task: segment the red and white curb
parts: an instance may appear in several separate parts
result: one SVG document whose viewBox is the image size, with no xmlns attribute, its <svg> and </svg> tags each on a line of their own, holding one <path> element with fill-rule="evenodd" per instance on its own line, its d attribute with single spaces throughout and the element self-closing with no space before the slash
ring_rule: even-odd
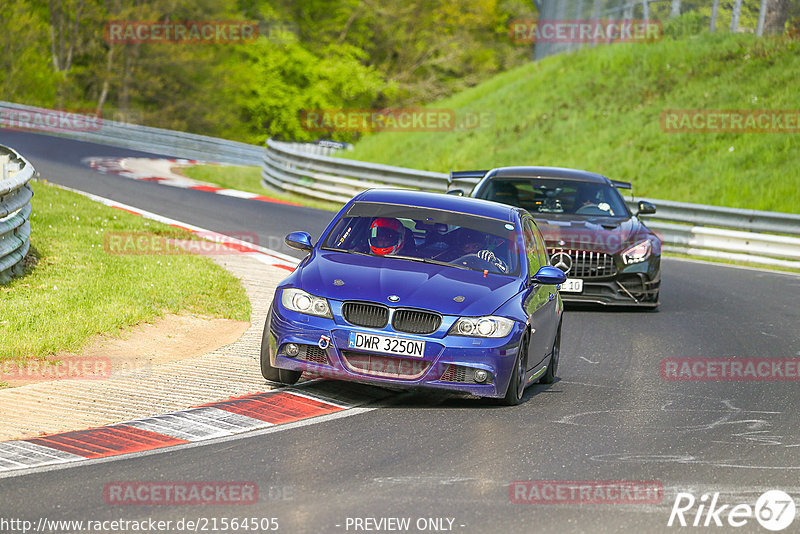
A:
<svg viewBox="0 0 800 534">
<path fill-rule="evenodd" d="M 73 192 L 113 208 L 156 221 L 193 233 L 207 240 L 219 243 L 229 249 L 231 254 L 242 254 L 253 258 L 268 265 L 292 272 L 301 260 L 285 254 L 216 232 L 166 217 L 103 197 L 61 185 L 55 184 L 59 188 Z"/>
<path fill-rule="evenodd" d="M 51 467 L 88 460 L 96 460 L 151 451 L 181 445 L 185 446 L 202 441 L 225 439 L 247 432 L 266 431 L 276 426 L 292 424 L 315 418 L 322 422 L 326 416 L 351 415 L 374 408 L 357 408 L 391 396 L 392 392 L 382 388 L 355 383 L 313 380 L 291 388 L 243 396 L 224 401 L 215 402 L 181 411 L 148 417 L 101 427 L 55 434 L 19 440 L 0 442 L 0 477 L 21 470 Z M 296 258 L 268 249 L 92 194 L 58 185 L 60 188 L 77 193 L 108 206 L 192 232 L 231 248 L 232 253 L 247 254 L 267 264 L 292 271 L 298 262 Z"/>
<path fill-rule="evenodd" d="M 212 403 L 182 411 L 145 418 L 102 427 L 13 441 L 0 442 L 0 474 L 6 472 L 118 456 L 232 436 L 252 431 L 342 412 L 383 399 L 391 395 L 390 391 L 376 387 L 353 383 L 314 380 L 288 389 L 250 395 Z"/>
<path fill-rule="evenodd" d="M 220 187 L 213 184 L 192 179 L 172 172 L 172 167 L 194 165 L 220 165 L 216 163 L 197 160 L 179 159 L 123 158 L 90 157 L 82 159 L 82 162 L 98 172 L 106 174 L 114 174 L 135 180 L 153 182 L 172 187 L 209 192 L 225 196 L 296 206 L 303 206 L 300 204 L 254 193 Z"/>
</svg>

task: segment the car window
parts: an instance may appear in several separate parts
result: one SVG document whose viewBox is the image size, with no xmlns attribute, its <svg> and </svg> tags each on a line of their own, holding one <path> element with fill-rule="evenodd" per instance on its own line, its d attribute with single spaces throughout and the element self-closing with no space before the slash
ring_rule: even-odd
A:
<svg viewBox="0 0 800 534">
<path fill-rule="evenodd" d="M 535 216 L 539 213 L 546 214 L 568 214 L 582 216 L 628 217 L 630 214 L 619 192 L 613 187 L 607 184 L 554 178 L 511 178 L 507 179 L 493 179 L 478 195 L 477 197 L 522 207 Z"/>
<path fill-rule="evenodd" d="M 531 219 L 525 218 L 523 223 L 524 233 L 524 237 L 526 252 L 526 256 L 528 261 L 530 275 L 536 273 L 542 265 L 536 240 L 536 235 L 539 230 L 535 228 Z"/>
<path fill-rule="evenodd" d="M 534 234 L 536 239 L 536 243 L 539 255 L 539 262 L 540 266 L 550 265 L 549 256 L 543 236 L 538 227 L 534 223 Z"/>
<path fill-rule="evenodd" d="M 364 202 L 354 204 L 324 239 L 323 249 L 336 249 L 337 251 L 380 256 L 410 261 L 419 260 L 449 264 L 455 267 L 513 275 L 519 274 L 519 262 L 516 244 L 517 232 L 513 224 L 505 221 L 434 209 Z"/>
</svg>

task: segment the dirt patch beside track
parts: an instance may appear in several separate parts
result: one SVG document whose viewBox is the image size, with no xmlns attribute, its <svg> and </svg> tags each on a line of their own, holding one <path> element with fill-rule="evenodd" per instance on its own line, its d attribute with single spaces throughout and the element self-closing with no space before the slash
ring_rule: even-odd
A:
<svg viewBox="0 0 800 534">
<path fill-rule="evenodd" d="M 109 374 L 146 369 L 154 365 L 201 356 L 238 340 L 250 326 L 249 322 L 198 316 L 186 314 L 169 314 L 151 323 L 142 323 L 116 337 L 108 335 L 99 335 L 79 352 L 61 352 L 47 359 L 51 364 L 39 361 L 29 362 L 37 367 L 34 371 L 30 365 L 23 367 L 20 379 L 6 381 L 11 388 L 47 380 L 59 380 L 69 376 L 70 370 L 83 367 L 89 363 L 88 375 Z M 25 379 L 25 374 L 34 375 L 31 379 Z"/>
</svg>

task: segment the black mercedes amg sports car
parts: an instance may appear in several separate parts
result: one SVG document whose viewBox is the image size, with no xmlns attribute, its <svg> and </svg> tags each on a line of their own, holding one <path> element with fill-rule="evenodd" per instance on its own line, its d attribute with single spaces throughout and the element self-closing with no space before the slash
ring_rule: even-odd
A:
<svg viewBox="0 0 800 534">
<path fill-rule="evenodd" d="M 467 195 L 464 185 L 475 184 L 468 196 L 495 201 L 525 208 L 533 215 L 544 236 L 552 264 L 565 272 L 569 280 L 559 288 L 564 301 L 616 305 L 630 305 L 654 308 L 659 305 L 661 239 L 643 224 L 639 216 L 656 213 L 655 205 L 640 200 L 636 214 L 631 213 L 618 189 L 631 189 L 631 183 L 611 180 L 602 175 L 586 171 L 552 167 L 521 166 L 497 168 L 487 171 L 469 171 L 451 172 L 449 194 Z"/>
</svg>

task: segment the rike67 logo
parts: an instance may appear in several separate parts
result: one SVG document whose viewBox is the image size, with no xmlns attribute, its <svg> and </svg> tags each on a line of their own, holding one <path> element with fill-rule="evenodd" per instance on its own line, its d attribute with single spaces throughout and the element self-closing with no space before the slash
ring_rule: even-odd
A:
<svg viewBox="0 0 800 534">
<path fill-rule="evenodd" d="M 795 520 L 796 506 L 792 497 L 781 490 L 771 490 L 764 493 L 758 498 L 754 508 L 749 504 L 742 503 L 738 504 L 721 503 L 718 492 L 711 494 L 703 494 L 698 501 L 692 493 L 679 492 L 675 499 L 667 526 L 696 527 L 722 526 L 741 527 L 747 524 L 754 518 L 763 528 L 772 531 L 780 531 L 786 529 Z"/>
</svg>

